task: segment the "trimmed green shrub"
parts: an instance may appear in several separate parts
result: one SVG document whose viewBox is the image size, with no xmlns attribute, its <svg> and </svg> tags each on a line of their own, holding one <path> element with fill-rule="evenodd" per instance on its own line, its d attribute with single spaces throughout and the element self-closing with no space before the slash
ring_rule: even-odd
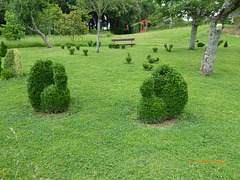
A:
<svg viewBox="0 0 240 180">
<path fill-rule="evenodd" d="M 67 87 L 67 79 L 68 79 L 65 71 L 65 67 L 61 64 L 60 63 L 56 63 L 53 67 L 54 79 L 55 84 L 53 86 L 53 84 L 45 88 L 41 94 L 41 103 L 40 105 L 41 111 L 48 113 L 56 113 L 63 112 L 67 110 L 70 104 L 70 92 L 68 88 Z"/>
<path fill-rule="evenodd" d="M 227 39 L 224 44 L 224 47 L 228 47 L 228 44 Z"/>
<path fill-rule="evenodd" d="M 180 73 L 179 73 L 173 68 L 168 65 L 162 65 L 156 69 L 153 73 L 151 77 L 144 81 L 142 86 L 140 87 L 140 91 L 142 95 L 142 99 L 139 106 L 138 111 L 138 115 L 141 120 L 148 123 L 154 123 L 161 122 L 164 120 L 173 118 L 177 116 L 181 113 L 185 106 L 188 100 L 187 84 L 183 78 Z"/>
<path fill-rule="evenodd" d="M 92 46 L 96 47 L 97 45 L 97 41 L 95 41 Z M 101 47 L 101 42 L 99 42 L 99 47 Z"/>
<path fill-rule="evenodd" d="M 78 45 L 76 45 L 76 49 L 79 50 L 80 50 L 80 46 Z"/>
<path fill-rule="evenodd" d="M 93 41 L 91 40 L 89 41 L 88 42 L 88 46 L 91 47 L 93 46 Z"/>
<path fill-rule="evenodd" d="M 156 53 L 158 50 L 158 48 L 151 48 L 154 50 L 152 51 Z"/>
<path fill-rule="evenodd" d="M 0 75 L 1 77 L 2 66 L 2 62 L 0 57 Z"/>
<path fill-rule="evenodd" d="M 4 69 L 12 70 L 17 77 L 21 77 L 23 76 L 22 65 L 22 61 L 20 53 L 17 49 L 13 49 L 9 50 L 5 58 L 4 63 L 3 65 Z"/>
<path fill-rule="evenodd" d="M 48 86 L 52 84 L 54 84 L 52 62 L 51 60 L 37 60 L 31 68 L 29 77 L 27 81 L 27 85 L 29 100 L 33 108 L 38 111 L 40 110 L 41 98 L 41 94 L 44 89 Z"/>
<path fill-rule="evenodd" d="M 198 42 L 197 45 L 199 47 L 204 47 L 206 45 L 204 43 Z"/>
<path fill-rule="evenodd" d="M 218 46 L 220 46 L 223 42 L 223 40 L 221 40 L 218 42 Z"/>
<path fill-rule="evenodd" d="M 147 70 L 150 71 L 153 69 L 153 65 L 151 64 L 150 63 Z"/>
<path fill-rule="evenodd" d="M 158 56 L 155 60 L 155 62 L 158 62 L 159 61 L 159 57 Z"/>
<path fill-rule="evenodd" d="M 127 63 L 130 64 L 132 60 L 132 59 L 129 52 L 127 53 L 128 55 L 126 58 Z"/>
<path fill-rule="evenodd" d="M 143 67 L 146 71 L 148 69 L 149 65 L 150 64 L 143 63 Z"/>
<path fill-rule="evenodd" d="M 151 57 L 151 55 L 149 55 L 148 54 L 147 59 L 150 59 Z"/>
<path fill-rule="evenodd" d="M 155 60 L 154 58 L 150 58 L 149 57 L 148 62 L 152 64 L 153 62 L 154 64 Z"/>
<path fill-rule="evenodd" d="M 63 45 L 61 45 L 61 48 L 64 49 L 66 47 Z"/>
<path fill-rule="evenodd" d="M 167 52 L 171 52 L 171 50 L 173 47 L 172 43 L 171 45 L 170 43 L 169 48 L 167 44 L 164 44 L 164 46 Z"/>
<path fill-rule="evenodd" d="M 109 48 L 113 48 L 114 43 L 110 43 L 112 44 L 109 44 Z"/>
<path fill-rule="evenodd" d="M 113 48 L 118 49 L 120 48 L 120 44 L 115 44 L 114 43 Z"/>
<path fill-rule="evenodd" d="M 70 104 L 70 93 L 68 89 L 66 90 L 64 90 L 58 89 L 56 85 L 51 85 L 47 87 L 46 87 L 41 94 L 41 110 L 42 112 L 51 113 L 58 113 L 63 112 L 67 110 Z"/>
<path fill-rule="evenodd" d="M 16 76 L 13 70 L 9 69 L 2 69 L 1 73 L 3 80 L 9 80 L 11 78 L 16 77 Z"/>
<path fill-rule="evenodd" d="M 126 45 L 124 44 L 122 44 L 121 47 L 123 49 L 125 49 Z"/>
<path fill-rule="evenodd" d="M 0 52 L 0 57 L 5 57 L 7 53 L 7 46 L 2 42 L 1 41 Z"/>
<path fill-rule="evenodd" d="M 73 55 L 75 51 L 74 47 L 73 49 L 72 47 L 70 50 L 69 48 L 70 55 Z"/>
<path fill-rule="evenodd" d="M 66 46 L 68 50 L 69 49 L 71 48 L 71 45 L 68 45 Z"/>
<path fill-rule="evenodd" d="M 88 50 L 83 50 L 84 55 L 87 56 L 88 56 Z"/>
</svg>

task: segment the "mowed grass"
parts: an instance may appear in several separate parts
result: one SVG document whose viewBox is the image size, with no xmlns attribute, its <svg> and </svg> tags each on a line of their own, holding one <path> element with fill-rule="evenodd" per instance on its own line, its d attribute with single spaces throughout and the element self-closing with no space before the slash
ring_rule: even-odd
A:
<svg viewBox="0 0 240 180">
<path fill-rule="evenodd" d="M 24 48 L 19 49 L 22 56 L 24 72 L 28 72 L 34 61 L 40 58 L 48 58 L 65 65 L 68 76 L 68 85 L 72 98 L 72 103 L 69 111 L 61 115 L 53 115 L 49 117 L 36 115 L 28 101 L 26 84 L 28 77 L 12 79 L 8 81 L 0 81 L 0 179 L 30 179 L 34 177 L 47 179 L 240 179 L 240 173 L 239 163 L 240 159 L 240 108 L 239 104 L 240 94 L 240 48 L 239 37 L 229 34 L 222 34 L 221 39 L 228 40 L 229 48 L 224 48 L 222 44 L 218 50 L 216 63 L 214 67 L 214 74 L 208 78 L 200 75 L 199 71 L 204 48 L 197 48 L 194 52 L 188 50 L 191 28 L 182 28 L 131 35 L 116 36 L 112 38 L 125 37 L 135 37 L 136 46 L 123 49 L 109 49 L 106 45 L 111 42 L 111 38 L 104 38 L 105 46 L 101 47 L 99 55 L 94 47 L 82 47 L 71 56 L 68 50 L 57 47 L 50 49 L 44 47 Z M 141 97 L 139 88 L 145 78 L 152 73 L 143 70 L 142 63 L 146 61 L 147 54 L 160 58 L 160 63 L 154 64 L 154 68 L 164 63 L 168 63 L 177 69 L 188 83 L 189 101 L 183 114 L 178 118 L 174 119 L 175 123 L 172 127 L 155 127 L 141 124 L 137 119 L 136 112 L 137 106 Z M 199 27 L 198 39 L 206 44 L 208 35 L 208 26 Z M 220 165 L 206 164 L 190 164 L 194 161 L 215 160 L 225 160 L 225 164 Z M 166 52 L 163 46 L 164 43 L 173 43 L 173 53 Z M 125 62 L 128 51 L 133 59 L 131 65 Z M 89 57 L 83 55 L 82 49 L 89 49 Z M 96 38 L 96 36 L 87 36 L 85 41 Z M 159 51 L 155 54 L 152 50 L 153 47 L 158 47 Z"/>
</svg>

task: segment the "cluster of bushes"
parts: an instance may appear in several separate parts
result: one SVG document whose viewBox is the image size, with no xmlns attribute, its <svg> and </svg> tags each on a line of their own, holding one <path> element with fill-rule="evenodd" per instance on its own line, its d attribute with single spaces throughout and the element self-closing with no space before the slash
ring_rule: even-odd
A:
<svg viewBox="0 0 240 180">
<path fill-rule="evenodd" d="M 159 57 L 155 58 L 154 58 L 150 55 L 147 56 L 148 63 L 143 63 L 143 68 L 147 71 L 151 71 L 153 69 L 153 65 L 151 64 L 158 62 L 159 61 Z"/>
<path fill-rule="evenodd" d="M 156 69 L 152 74 L 152 76 L 145 80 L 140 88 L 140 93 L 141 91 L 142 98 L 139 105 L 137 113 L 139 118 L 146 123 L 159 123 L 165 120 L 173 118 L 177 116 L 181 113 L 185 106 L 188 100 L 188 95 L 187 84 L 183 78 L 180 73 L 179 73 L 173 68 L 168 65 L 162 65 Z"/>
<path fill-rule="evenodd" d="M 70 55 L 73 55 L 75 51 L 75 49 L 74 47 L 73 49 L 71 45 L 66 45 L 66 46 L 69 51 Z M 86 56 L 88 56 L 88 50 L 83 50 L 83 54 Z M 80 50 L 80 45 L 76 45 L 75 47 L 76 47 L 76 50 Z M 65 45 L 61 45 L 61 48 L 64 49 L 65 49 Z"/>
<path fill-rule="evenodd" d="M 31 68 L 30 71 L 30 75 L 27 81 L 27 85 L 28 93 L 29 100 L 33 108 L 38 111 L 49 113 L 56 113 L 63 112 L 67 110 L 70 104 L 70 92 L 67 86 L 67 76 L 65 71 L 65 67 L 62 64 L 58 63 L 53 64 L 51 60 L 37 60 Z"/>
<path fill-rule="evenodd" d="M 115 49 L 120 49 L 120 46 L 123 50 L 124 48 L 125 50 L 126 46 L 125 44 L 121 44 L 111 43 L 110 45 L 109 43 L 109 48 L 112 49 L 112 48 Z"/>
<path fill-rule="evenodd" d="M 225 41 L 221 40 L 218 42 L 218 46 L 219 46 Z M 228 47 L 228 44 L 227 39 L 224 44 L 224 47 Z"/>
<path fill-rule="evenodd" d="M 91 47 L 96 47 L 97 45 L 97 41 L 93 42 L 91 39 L 89 42 L 88 40 L 88 46 Z M 101 47 L 101 42 L 99 42 L 99 47 Z"/>
</svg>

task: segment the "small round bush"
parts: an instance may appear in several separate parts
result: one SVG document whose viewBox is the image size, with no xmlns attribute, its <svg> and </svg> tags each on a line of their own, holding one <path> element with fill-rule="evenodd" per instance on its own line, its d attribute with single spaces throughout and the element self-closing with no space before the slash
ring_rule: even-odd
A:
<svg viewBox="0 0 240 180">
<path fill-rule="evenodd" d="M 124 44 L 122 44 L 121 47 L 123 49 L 125 49 L 126 45 Z"/>
<path fill-rule="evenodd" d="M 228 44 L 227 39 L 224 44 L 224 47 L 228 47 Z"/>
<path fill-rule="evenodd" d="M 155 60 L 154 58 L 150 58 L 149 57 L 148 62 L 152 64 L 153 62 L 154 64 Z"/>
<path fill-rule="evenodd" d="M 38 111 L 40 110 L 41 97 L 40 96 L 43 90 L 48 86 L 52 84 L 54 84 L 52 62 L 51 60 L 37 60 L 31 68 L 29 77 L 27 81 L 27 85 L 29 100 L 33 108 Z"/>
<path fill-rule="evenodd" d="M 143 67 L 146 71 L 148 69 L 149 65 L 150 64 L 143 63 Z"/>
<path fill-rule="evenodd" d="M 56 85 L 51 85 L 46 88 L 45 88 L 41 94 L 41 110 L 42 112 L 51 113 L 58 113 L 66 111 L 68 109 L 70 102 L 70 93 L 68 89 L 64 90 L 58 89 Z"/>
<path fill-rule="evenodd" d="M 15 75 L 15 74 L 13 70 L 6 69 L 2 69 L 1 73 L 3 80 L 8 80 L 16 76 Z"/>
<path fill-rule="evenodd" d="M 73 48 L 71 48 L 69 49 L 70 55 L 73 55 L 75 51 L 75 49 Z"/>
<path fill-rule="evenodd" d="M 5 58 L 4 63 L 3 65 L 4 69 L 12 70 L 17 77 L 21 77 L 23 76 L 22 65 L 22 61 L 20 53 L 17 49 L 13 49 L 9 50 Z"/>
<path fill-rule="evenodd" d="M 88 56 L 88 50 L 83 50 L 84 55 L 87 56 Z"/>
<path fill-rule="evenodd" d="M 156 69 L 153 73 L 151 77 L 144 81 L 140 89 L 142 96 L 138 110 L 138 114 L 139 118 L 145 122 L 152 123 L 161 122 L 166 119 L 170 119 L 176 117 L 181 113 L 185 106 L 188 100 L 187 84 L 183 78 L 180 73 L 179 73 L 173 68 L 168 65 L 162 65 Z M 156 112 L 155 109 L 158 106 L 159 112 Z M 150 107 L 144 107 L 148 105 Z M 157 101 L 159 104 L 157 105 Z"/>
<path fill-rule="evenodd" d="M 61 45 L 61 48 L 64 49 L 66 47 L 63 45 Z"/>
<path fill-rule="evenodd" d="M 198 45 L 196 46 L 200 47 L 204 47 L 205 45 L 205 44 L 200 42 L 196 44 Z"/>
<path fill-rule="evenodd" d="M 80 46 L 78 44 L 76 47 L 77 50 L 80 50 Z"/>
<path fill-rule="evenodd" d="M 153 48 L 153 52 L 155 52 L 155 54 L 158 50 L 158 48 Z"/>
<path fill-rule="evenodd" d="M 71 47 L 71 45 L 67 45 L 67 49 L 70 49 Z"/>
</svg>

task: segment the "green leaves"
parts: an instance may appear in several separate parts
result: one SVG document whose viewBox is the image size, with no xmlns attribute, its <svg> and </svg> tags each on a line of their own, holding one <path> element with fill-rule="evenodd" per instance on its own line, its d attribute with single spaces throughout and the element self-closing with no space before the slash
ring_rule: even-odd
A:
<svg viewBox="0 0 240 180">
<path fill-rule="evenodd" d="M 77 35 L 80 35 L 87 34 L 89 29 L 87 24 L 90 18 L 90 16 L 88 16 L 88 12 L 85 10 L 78 9 L 78 10 L 71 11 L 70 14 L 65 15 L 64 17 L 55 22 L 56 31 L 60 34 L 69 36 L 72 41 L 76 40 Z"/>
</svg>

